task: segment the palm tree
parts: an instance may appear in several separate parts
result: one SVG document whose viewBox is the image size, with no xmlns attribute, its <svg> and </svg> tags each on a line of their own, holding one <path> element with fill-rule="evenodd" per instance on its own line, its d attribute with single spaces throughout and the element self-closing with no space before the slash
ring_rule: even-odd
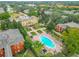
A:
<svg viewBox="0 0 79 59">
<path fill-rule="evenodd" d="M 42 43 L 38 41 L 34 41 L 33 44 L 34 47 L 39 48 L 43 47 L 43 44 Z"/>
</svg>

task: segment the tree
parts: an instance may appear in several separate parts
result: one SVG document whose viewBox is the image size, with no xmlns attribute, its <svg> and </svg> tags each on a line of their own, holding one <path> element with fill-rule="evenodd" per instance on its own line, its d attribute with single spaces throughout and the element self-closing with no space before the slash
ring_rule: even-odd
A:
<svg viewBox="0 0 79 59">
<path fill-rule="evenodd" d="M 6 12 L 1 14 L 0 15 L 0 20 L 5 20 L 9 18 L 10 16 L 8 12 Z"/>
<path fill-rule="evenodd" d="M 72 56 L 76 54 L 79 54 L 79 46 L 78 48 L 79 44 L 79 29 L 77 28 L 69 28 L 67 33 L 65 30 L 62 34 L 63 34 L 63 39 L 64 47 L 63 54 L 66 56 Z"/>
<path fill-rule="evenodd" d="M 1 30 L 5 30 L 5 22 L 1 21 Z"/>
<path fill-rule="evenodd" d="M 17 26 L 24 38 L 25 40 L 26 38 L 27 32 L 23 26 L 22 26 L 20 22 L 17 23 L 18 26 Z"/>
<path fill-rule="evenodd" d="M 14 27 L 17 28 L 18 26 L 17 22 L 14 20 L 13 21 Z"/>
<path fill-rule="evenodd" d="M 43 45 L 42 43 L 38 41 L 34 41 L 32 45 L 36 48 L 40 48 L 44 46 Z"/>
</svg>

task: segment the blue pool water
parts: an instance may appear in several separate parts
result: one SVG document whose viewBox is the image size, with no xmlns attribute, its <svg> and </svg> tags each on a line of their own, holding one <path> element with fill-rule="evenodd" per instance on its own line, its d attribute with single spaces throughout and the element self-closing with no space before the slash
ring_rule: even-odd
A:
<svg viewBox="0 0 79 59">
<path fill-rule="evenodd" d="M 46 46 L 49 48 L 54 48 L 55 47 L 55 43 L 52 41 L 50 41 L 52 40 L 47 37 L 43 35 L 40 36 L 40 41 Z"/>
</svg>

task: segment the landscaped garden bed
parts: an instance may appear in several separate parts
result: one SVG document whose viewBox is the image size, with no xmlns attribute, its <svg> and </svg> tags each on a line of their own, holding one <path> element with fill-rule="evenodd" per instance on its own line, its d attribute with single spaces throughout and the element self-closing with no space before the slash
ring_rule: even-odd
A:
<svg viewBox="0 0 79 59">
<path fill-rule="evenodd" d="M 14 57 L 34 57 L 35 56 L 30 49 L 28 50 L 29 49 L 25 50 L 24 50 L 16 54 Z"/>
<path fill-rule="evenodd" d="M 40 30 L 37 31 L 38 33 L 42 33 L 42 31 Z"/>
<path fill-rule="evenodd" d="M 30 49 L 28 50 L 24 53 L 23 57 L 35 57 L 35 56 Z"/>
<path fill-rule="evenodd" d="M 28 31 L 31 31 L 31 29 L 26 27 L 27 32 Z"/>
<path fill-rule="evenodd" d="M 25 49 L 20 52 L 14 55 L 14 57 L 22 57 L 25 51 Z"/>
<path fill-rule="evenodd" d="M 33 36 L 37 34 L 35 32 L 31 32 L 31 33 Z"/>
</svg>

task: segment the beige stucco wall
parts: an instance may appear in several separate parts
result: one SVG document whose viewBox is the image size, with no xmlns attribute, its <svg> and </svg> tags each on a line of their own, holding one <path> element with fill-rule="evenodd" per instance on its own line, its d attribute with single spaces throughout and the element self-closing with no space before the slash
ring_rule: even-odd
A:
<svg viewBox="0 0 79 59">
<path fill-rule="evenodd" d="M 21 22 L 22 26 L 26 26 L 33 25 L 37 23 L 38 23 L 38 18 L 34 18 L 30 20 L 26 20 Z"/>
<path fill-rule="evenodd" d="M 20 21 L 22 25 L 23 26 L 27 26 L 32 25 L 38 23 L 38 17 L 34 16 L 33 15 L 31 19 L 25 19 L 27 20 L 18 19 L 22 21 Z M 25 16 L 27 14 L 22 13 L 16 14 L 18 13 L 14 13 L 13 15 L 12 13 L 11 20 L 13 20 L 17 21 L 19 16 L 24 15 Z"/>
</svg>

